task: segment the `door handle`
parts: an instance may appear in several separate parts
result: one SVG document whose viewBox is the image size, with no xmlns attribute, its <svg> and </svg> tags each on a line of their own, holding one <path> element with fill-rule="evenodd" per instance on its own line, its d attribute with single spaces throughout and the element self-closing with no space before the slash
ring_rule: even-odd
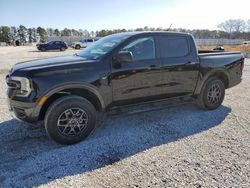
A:
<svg viewBox="0 0 250 188">
<path fill-rule="evenodd" d="M 106 80 L 108 76 L 108 74 L 106 73 L 104 73 L 100 75 L 101 80 Z"/>
<path fill-rule="evenodd" d="M 109 84 L 108 77 L 109 76 L 108 73 L 104 73 L 100 75 L 100 83 L 104 85 L 108 85 Z"/>
<path fill-rule="evenodd" d="M 197 62 L 190 61 L 185 64 L 187 65 L 195 65 L 199 63 Z"/>
<path fill-rule="evenodd" d="M 149 70 L 156 69 L 157 69 L 157 66 L 155 65 L 150 65 L 149 69 L 148 67 Z"/>
</svg>

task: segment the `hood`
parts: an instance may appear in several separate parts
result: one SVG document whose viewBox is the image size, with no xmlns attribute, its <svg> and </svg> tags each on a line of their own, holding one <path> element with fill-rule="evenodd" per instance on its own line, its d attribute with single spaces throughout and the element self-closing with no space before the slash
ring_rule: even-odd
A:
<svg viewBox="0 0 250 188">
<path fill-rule="evenodd" d="M 56 66 L 61 64 L 65 64 L 77 62 L 88 62 L 93 60 L 88 60 L 85 58 L 78 56 L 73 55 L 71 56 L 67 56 L 57 57 L 45 59 L 34 60 L 18 63 L 11 69 L 11 73 L 15 72 L 16 70 L 25 69 L 31 69 L 40 67 L 51 66 Z"/>
</svg>

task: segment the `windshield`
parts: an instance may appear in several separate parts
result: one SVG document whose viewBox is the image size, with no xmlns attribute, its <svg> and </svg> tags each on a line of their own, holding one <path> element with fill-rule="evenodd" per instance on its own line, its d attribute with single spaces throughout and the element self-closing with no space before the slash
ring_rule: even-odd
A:
<svg viewBox="0 0 250 188">
<path fill-rule="evenodd" d="M 111 35 L 106 37 L 105 37 L 95 42 L 91 45 L 89 46 L 79 53 L 79 56 L 89 59 L 98 59 L 102 57 L 104 55 L 109 52 L 113 49 L 119 44 L 127 38 L 130 36 L 128 35 Z"/>
</svg>

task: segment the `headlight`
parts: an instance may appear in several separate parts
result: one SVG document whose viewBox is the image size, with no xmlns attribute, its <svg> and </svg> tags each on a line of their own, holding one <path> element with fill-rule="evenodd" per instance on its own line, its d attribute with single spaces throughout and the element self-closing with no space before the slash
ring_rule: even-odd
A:
<svg viewBox="0 0 250 188">
<path fill-rule="evenodd" d="M 29 79 L 28 79 L 24 77 L 18 77 L 14 76 L 10 78 L 12 79 L 11 80 L 17 81 L 20 82 L 20 91 L 16 94 L 19 96 L 24 96 L 24 97 L 29 95 L 31 92 L 31 85 Z"/>
</svg>

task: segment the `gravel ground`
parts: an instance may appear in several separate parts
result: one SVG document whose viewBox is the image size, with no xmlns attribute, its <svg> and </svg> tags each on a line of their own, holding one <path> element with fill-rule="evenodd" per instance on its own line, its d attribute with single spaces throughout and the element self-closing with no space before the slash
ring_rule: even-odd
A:
<svg viewBox="0 0 250 188">
<path fill-rule="evenodd" d="M 57 56 L 67 55 L 71 55 L 80 51 L 78 50 L 76 50 L 70 47 L 66 50 L 61 52 L 61 51 L 58 50 L 54 51 L 42 52 L 37 50 L 36 46 L 19 46 L 17 47 L 9 46 L 7 47 L 0 47 L 0 55 L 1 59 L 0 64 L 0 69 L 9 69 L 15 64 L 19 62 L 27 61 L 33 59 L 47 58 Z"/>
<path fill-rule="evenodd" d="M 214 111 L 203 111 L 191 104 L 181 105 L 157 111 L 134 114 L 134 115 L 104 117 L 99 121 L 97 128 L 87 140 L 73 146 L 61 146 L 48 139 L 43 128 L 31 127 L 11 119 L 7 109 L 5 92 L 4 75 L 0 74 L 1 103 L 0 114 L 0 187 L 108 187 L 250 187 L 250 114 L 249 110 L 250 104 L 250 59 L 245 63 L 243 82 L 239 85 L 226 91 L 225 101 L 221 107 Z"/>
</svg>

